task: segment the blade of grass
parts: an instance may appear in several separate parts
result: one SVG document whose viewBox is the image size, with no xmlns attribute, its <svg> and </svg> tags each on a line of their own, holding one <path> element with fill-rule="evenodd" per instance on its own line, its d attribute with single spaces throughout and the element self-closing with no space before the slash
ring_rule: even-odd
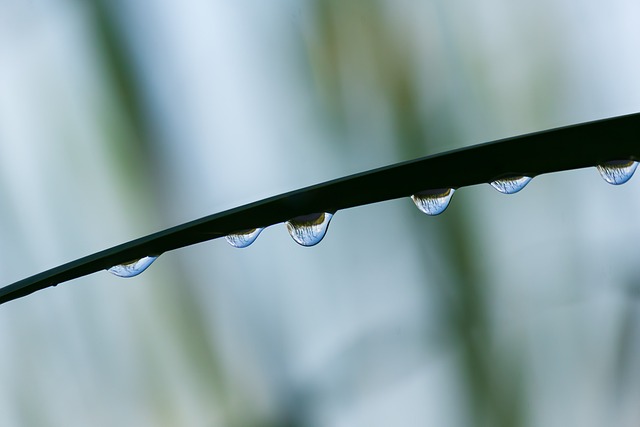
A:
<svg viewBox="0 0 640 427">
<path fill-rule="evenodd" d="M 457 188 L 490 182 L 496 179 L 511 176 L 530 176 L 594 166 L 610 160 L 640 160 L 640 113 L 579 124 L 495 141 L 379 168 L 286 193 L 212 215 L 152 234 L 73 261 L 19 281 L 0 289 L 0 304 L 22 297 L 39 290 L 146 256 L 154 255 L 225 236 L 239 231 L 276 224 L 301 215 L 319 212 L 331 212 L 408 196 L 423 190 L 445 188 Z"/>
</svg>

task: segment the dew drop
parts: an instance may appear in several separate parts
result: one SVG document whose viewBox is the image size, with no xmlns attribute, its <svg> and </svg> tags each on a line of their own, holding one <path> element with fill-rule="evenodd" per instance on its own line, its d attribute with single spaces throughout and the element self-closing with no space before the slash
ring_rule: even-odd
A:
<svg viewBox="0 0 640 427">
<path fill-rule="evenodd" d="M 252 244 L 257 238 L 264 228 L 255 228 L 231 234 L 225 237 L 226 241 L 232 246 L 238 248 L 245 248 Z"/>
<path fill-rule="evenodd" d="M 619 161 L 612 161 L 597 165 L 597 169 L 604 180 L 609 184 L 616 185 L 624 184 L 632 177 L 638 166 L 638 162 L 630 160 L 623 160 Z"/>
<path fill-rule="evenodd" d="M 138 275 L 147 269 L 159 256 L 148 256 L 129 262 L 114 266 L 108 269 L 109 272 L 117 276 L 126 278 L 133 277 Z"/>
<path fill-rule="evenodd" d="M 455 190 L 451 188 L 446 189 L 430 190 L 417 193 L 411 196 L 413 201 L 420 211 L 428 215 L 438 215 L 444 211 L 448 206 L 455 191 Z"/>
<path fill-rule="evenodd" d="M 489 184 L 498 191 L 504 194 L 515 194 L 521 190 L 531 181 L 532 177 L 522 176 L 518 176 L 514 177 L 506 178 L 495 180 Z"/>
<path fill-rule="evenodd" d="M 323 239 L 325 235 L 333 215 L 330 213 L 316 213 L 293 218 L 285 223 L 289 233 L 295 242 L 303 246 L 313 246 L 317 244 Z"/>
</svg>

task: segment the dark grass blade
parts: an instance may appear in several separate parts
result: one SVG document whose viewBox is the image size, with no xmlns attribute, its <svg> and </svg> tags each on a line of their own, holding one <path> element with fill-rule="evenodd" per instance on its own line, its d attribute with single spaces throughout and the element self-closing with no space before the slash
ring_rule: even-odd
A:
<svg viewBox="0 0 640 427">
<path fill-rule="evenodd" d="M 158 255 L 168 251 L 224 236 L 239 231 L 276 224 L 301 215 L 319 212 L 330 212 L 407 196 L 429 189 L 457 188 L 484 183 L 510 176 L 535 176 L 548 173 L 588 167 L 614 160 L 640 160 L 640 113 L 564 127 L 491 142 L 405 162 L 341 178 L 269 198 L 209 216 L 140 238 L 79 259 L 19 281 L 0 289 L 0 304 L 51 286 L 150 255 Z"/>
</svg>

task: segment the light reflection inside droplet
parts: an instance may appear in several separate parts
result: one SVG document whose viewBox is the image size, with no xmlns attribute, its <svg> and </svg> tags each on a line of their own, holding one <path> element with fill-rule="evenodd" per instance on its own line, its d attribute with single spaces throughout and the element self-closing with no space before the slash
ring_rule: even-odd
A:
<svg viewBox="0 0 640 427">
<path fill-rule="evenodd" d="M 523 176 L 518 176 L 514 177 L 506 178 L 496 180 L 490 183 L 491 186 L 498 191 L 504 194 L 514 194 L 522 190 L 532 179 L 531 177 Z"/>
<path fill-rule="evenodd" d="M 446 189 L 430 190 L 417 193 L 411 196 L 413 201 L 420 211 L 428 215 L 438 215 L 444 211 L 448 206 L 455 191 L 455 190 L 451 188 Z"/>
<path fill-rule="evenodd" d="M 115 275 L 120 277 L 127 278 L 133 277 L 138 275 L 147 269 L 159 256 L 147 256 L 142 258 L 126 263 L 119 265 L 114 266 L 108 269 L 109 272 Z"/>
<path fill-rule="evenodd" d="M 621 161 L 612 161 L 597 165 L 597 169 L 604 180 L 608 183 L 614 185 L 618 185 L 626 183 L 634 174 L 638 166 L 638 162 L 630 160 L 623 160 Z"/>
<path fill-rule="evenodd" d="M 331 213 L 318 213 L 314 214 L 306 215 L 294 218 L 285 223 L 289 233 L 295 242 L 303 246 L 313 246 L 319 243 L 324 238 L 330 222 L 333 216 Z"/>
<path fill-rule="evenodd" d="M 254 229 L 246 230 L 241 232 L 230 234 L 225 237 L 226 241 L 232 246 L 238 248 L 245 248 L 251 245 L 257 238 L 264 229 L 265 228 L 256 228 Z"/>
</svg>

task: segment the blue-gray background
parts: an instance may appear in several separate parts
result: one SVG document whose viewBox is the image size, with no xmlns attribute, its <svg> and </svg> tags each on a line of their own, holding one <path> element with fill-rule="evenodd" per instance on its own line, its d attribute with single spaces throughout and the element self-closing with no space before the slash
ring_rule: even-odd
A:
<svg viewBox="0 0 640 427">
<path fill-rule="evenodd" d="M 0 307 L 0 426 L 542 426 L 637 426 L 640 421 L 640 250 L 640 184 L 633 180 L 621 187 L 608 186 L 593 169 L 537 177 L 522 193 L 505 197 L 486 185 L 459 190 L 445 214 L 432 218 L 421 215 L 408 198 L 336 213 L 325 241 L 312 249 L 296 246 L 282 225 L 269 227 L 252 247 L 238 251 L 220 239 L 164 255 L 139 278 L 123 280 L 101 272 Z M 542 129 L 638 111 L 640 107 L 640 4 L 635 0 L 464 1 L 216 0 L 154 1 L 0 0 L 0 282 L 7 284 L 65 262 L 154 231 L 278 193 L 355 172 L 453 148 Z"/>
</svg>

